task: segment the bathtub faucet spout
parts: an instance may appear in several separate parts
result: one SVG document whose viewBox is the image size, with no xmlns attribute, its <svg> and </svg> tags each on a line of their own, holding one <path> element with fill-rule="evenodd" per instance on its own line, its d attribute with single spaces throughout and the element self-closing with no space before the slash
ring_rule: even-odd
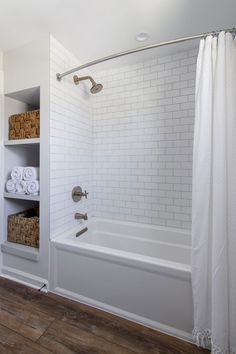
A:
<svg viewBox="0 0 236 354">
<path fill-rule="evenodd" d="M 79 213 L 75 213 L 75 219 L 79 219 L 88 220 L 88 218 L 87 213 L 83 214 Z"/>
<path fill-rule="evenodd" d="M 76 233 L 76 237 L 78 237 L 87 231 L 88 231 L 88 228 L 87 227 L 83 229 Z"/>
</svg>

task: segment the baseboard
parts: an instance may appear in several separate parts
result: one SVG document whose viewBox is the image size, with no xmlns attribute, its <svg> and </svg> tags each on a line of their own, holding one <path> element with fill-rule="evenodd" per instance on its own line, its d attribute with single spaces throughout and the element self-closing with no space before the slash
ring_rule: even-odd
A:
<svg viewBox="0 0 236 354">
<path fill-rule="evenodd" d="M 41 291 L 47 292 L 48 282 L 47 280 L 37 276 L 27 273 L 17 270 L 17 269 L 5 266 L 2 266 L 1 271 L 1 276 L 20 283 L 36 289 L 40 289 L 44 284 L 46 285 Z"/>
<path fill-rule="evenodd" d="M 52 292 L 67 298 L 78 301 L 82 303 L 96 308 L 113 314 L 120 317 L 124 318 L 153 329 L 157 330 L 161 332 L 181 339 L 189 342 L 193 343 L 193 338 L 192 334 L 169 326 L 140 316 L 120 309 L 106 304 L 77 294 L 62 288 L 56 287 Z"/>
</svg>

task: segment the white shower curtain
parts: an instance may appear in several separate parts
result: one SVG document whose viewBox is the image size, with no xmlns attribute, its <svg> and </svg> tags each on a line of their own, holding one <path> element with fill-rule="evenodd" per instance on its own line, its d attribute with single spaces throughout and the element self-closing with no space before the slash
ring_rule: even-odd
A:
<svg viewBox="0 0 236 354">
<path fill-rule="evenodd" d="M 192 282 L 194 305 L 194 337 L 198 346 L 211 347 L 211 352 L 215 354 L 231 354 L 236 353 L 236 41 L 230 33 L 221 32 L 217 37 L 209 36 L 200 42 L 197 64 L 196 87 L 196 109 L 194 139 L 193 169 L 192 222 Z"/>
</svg>

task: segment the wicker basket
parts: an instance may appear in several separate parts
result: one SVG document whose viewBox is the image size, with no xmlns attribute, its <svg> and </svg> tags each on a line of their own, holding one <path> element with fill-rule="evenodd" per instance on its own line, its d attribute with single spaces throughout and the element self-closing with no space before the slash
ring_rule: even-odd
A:
<svg viewBox="0 0 236 354">
<path fill-rule="evenodd" d="M 38 248 L 39 246 L 39 208 L 33 208 L 20 213 L 14 214 L 8 216 L 8 241 L 22 244 Z"/>
<path fill-rule="evenodd" d="M 34 110 L 28 112 L 12 115 L 9 118 L 9 140 L 20 139 L 34 138 L 38 138 L 40 135 L 40 110 Z"/>
</svg>

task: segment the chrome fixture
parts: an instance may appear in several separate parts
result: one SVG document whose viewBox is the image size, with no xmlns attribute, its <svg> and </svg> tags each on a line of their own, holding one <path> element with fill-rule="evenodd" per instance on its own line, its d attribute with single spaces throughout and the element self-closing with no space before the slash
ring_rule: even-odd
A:
<svg viewBox="0 0 236 354">
<path fill-rule="evenodd" d="M 87 213 L 83 214 L 79 213 L 75 213 L 75 219 L 76 219 L 80 220 L 78 219 L 88 220 L 88 218 Z"/>
<path fill-rule="evenodd" d="M 221 31 L 228 32 L 229 32 L 235 35 L 236 33 L 236 28 L 232 28 L 230 29 L 226 29 L 208 32 L 195 35 L 187 37 L 184 37 L 172 40 L 162 42 L 140 47 L 125 51 L 117 53 L 92 61 L 69 70 L 63 73 L 58 73 L 57 72 L 56 77 L 59 82 L 63 77 L 83 69 L 103 62 L 120 57 L 142 51 L 151 49 L 168 45 L 173 44 L 184 42 L 190 40 L 204 38 L 209 35 L 214 35 L 212 36 L 218 35 Z"/>
<path fill-rule="evenodd" d="M 85 197 L 87 200 L 88 192 L 86 190 L 83 192 L 81 187 L 79 186 L 77 186 L 73 188 L 72 193 L 72 198 L 74 202 L 76 202 L 80 201 L 82 197 Z"/>
<path fill-rule="evenodd" d="M 86 80 L 90 80 L 92 84 L 92 86 L 90 90 L 91 93 L 94 94 L 98 93 L 99 92 L 103 89 L 103 85 L 101 84 L 96 83 L 92 77 L 90 76 L 79 77 L 76 75 L 74 75 L 73 78 L 75 84 L 78 85 L 80 81 Z"/>
<path fill-rule="evenodd" d="M 78 237 L 87 231 L 88 231 L 88 229 L 86 226 L 85 228 L 76 233 L 76 237 Z"/>
</svg>

